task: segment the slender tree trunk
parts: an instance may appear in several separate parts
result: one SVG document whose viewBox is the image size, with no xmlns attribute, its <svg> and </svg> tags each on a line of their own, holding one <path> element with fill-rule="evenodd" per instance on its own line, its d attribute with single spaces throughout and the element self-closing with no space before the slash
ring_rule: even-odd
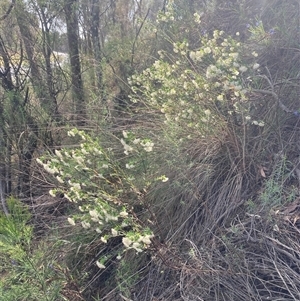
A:
<svg viewBox="0 0 300 301">
<path fill-rule="evenodd" d="M 79 127 L 86 123 L 86 109 L 84 95 L 83 84 L 81 70 L 81 64 L 79 54 L 79 42 L 78 31 L 79 33 L 78 20 L 77 10 L 78 0 L 64 0 L 65 2 L 64 9 L 66 18 L 67 32 L 69 51 L 71 70 L 71 77 L 73 97 L 75 102 L 76 123 Z"/>
<path fill-rule="evenodd" d="M 92 0 L 91 7 L 91 33 L 93 46 L 94 58 L 94 62 L 96 77 L 98 91 L 100 92 L 101 98 L 103 102 L 105 97 L 104 95 L 103 76 L 102 63 L 101 46 L 99 33 L 100 19 L 100 12 L 99 1 L 97 0 Z"/>
<path fill-rule="evenodd" d="M 4 193 L 5 182 L 4 182 L 1 177 L 0 182 L 0 198 L 3 211 L 7 217 L 8 215 L 9 217 L 9 212 L 7 207 L 5 198 Z M 0 174 L 2 174 L 2 172 L 0 169 Z"/>
<path fill-rule="evenodd" d="M 46 69 L 46 79 L 48 91 L 52 105 L 52 109 L 51 116 L 53 119 L 58 121 L 61 120 L 61 117 L 58 110 L 58 106 L 56 97 L 56 93 L 54 88 L 53 75 L 53 71 L 51 65 L 51 56 L 52 52 L 50 36 L 50 29 L 44 12 L 42 8 L 41 11 L 42 22 L 43 44 L 43 54 L 45 59 Z"/>
<path fill-rule="evenodd" d="M 93 46 L 90 27 L 91 29 L 91 0 L 87 0 L 89 1 L 82 2 L 81 5 L 82 16 L 83 20 L 82 25 L 83 37 L 81 45 L 81 51 L 86 59 L 85 58 L 84 65 L 85 63 L 84 69 L 85 67 L 88 71 L 88 77 L 89 89 L 95 94 L 99 93 L 98 89 L 97 88 L 97 82 L 95 69 L 94 56 Z"/>
</svg>

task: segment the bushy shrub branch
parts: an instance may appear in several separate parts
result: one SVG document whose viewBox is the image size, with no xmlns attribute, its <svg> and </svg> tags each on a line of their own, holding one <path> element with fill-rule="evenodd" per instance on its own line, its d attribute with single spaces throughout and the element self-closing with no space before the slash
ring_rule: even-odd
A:
<svg viewBox="0 0 300 301">
<path fill-rule="evenodd" d="M 251 89 L 251 77 L 256 76 L 259 65 L 256 61 L 257 53 L 246 49 L 244 45 L 233 37 L 228 36 L 222 31 L 215 30 L 212 34 L 205 33 L 201 37 L 199 48 L 191 50 L 187 41 L 177 41 L 172 44 L 173 52 L 159 51 L 159 57 L 152 66 L 148 68 L 141 73 L 133 76 L 129 81 L 132 86 L 133 94 L 131 98 L 133 102 L 142 103 L 163 114 L 165 123 L 183 127 L 203 137 L 215 133 L 224 128 L 224 124 L 229 120 L 243 124 L 253 124 L 264 127 L 264 122 L 260 120 L 253 120 L 250 111 L 251 106 L 248 96 Z M 195 22 L 200 23 L 200 16 L 195 13 Z"/>
<path fill-rule="evenodd" d="M 123 131 L 122 138 L 118 139 L 123 151 L 123 155 L 119 160 L 111 149 L 102 147 L 100 141 L 77 129 L 68 132 L 69 136 L 80 140 L 79 146 L 75 148 L 67 148 L 55 151 L 55 155 L 37 159 L 38 163 L 42 165 L 46 171 L 55 177 L 58 188 L 50 190 L 50 195 L 55 196 L 59 193 L 63 193 L 64 197 L 78 206 L 78 213 L 68 217 L 68 222 L 74 226 L 79 223 L 86 229 L 92 229 L 101 235 L 102 242 L 106 244 L 110 237 L 122 237 L 124 250 L 133 249 L 137 252 L 141 252 L 150 246 L 153 234 L 149 227 L 138 218 L 133 209 L 134 204 L 153 181 L 160 181 L 165 182 L 169 179 L 163 175 L 156 175 L 151 169 L 147 157 L 153 150 L 154 144 L 151 140 L 138 138 L 131 132 Z M 97 261 L 98 267 L 104 268 L 105 264 L 101 261 Z"/>
</svg>

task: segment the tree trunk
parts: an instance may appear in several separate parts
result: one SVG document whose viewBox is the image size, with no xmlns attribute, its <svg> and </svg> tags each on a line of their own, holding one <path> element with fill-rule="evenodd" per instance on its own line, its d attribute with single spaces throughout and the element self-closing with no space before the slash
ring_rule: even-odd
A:
<svg viewBox="0 0 300 301">
<path fill-rule="evenodd" d="M 99 92 L 101 96 L 101 100 L 104 101 L 105 99 L 103 81 L 102 59 L 101 50 L 101 46 L 99 33 L 100 19 L 100 12 L 99 1 L 95 0 L 92 0 L 91 7 L 91 33 L 93 46 L 94 58 L 94 63 L 96 76 L 97 86 Z"/>
<path fill-rule="evenodd" d="M 86 112 L 84 94 L 82 78 L 81 71 L 81 64 L 79 54 L 79 39 L 78 34 L 79 30 L 78 23 L 77 7 L 78 3 L 76 0 L 64 0 L 65 2 L 64 9 L 66 18 L 67 32 L 69 51 L 71 71 L 71 77 L 73 97 L 75 102 L 75 106 L 76 122 L 77 126 L 83 126 L 86 122 Z"/>
<path fill-rule="evenodd" d="M 58 110 L 58 106 L 56 97 L 56 93 L 54 88 L 53 75 L 53 71 L 51 65 L 51 56 L 52 52 L 50 36 L 50 27 L 47 19 L 43 10 L 42 8 L 41 10 L 41 14 L 43 41 L 42 40 L 43 46 L 43 54 L 45 59 L 46 71 L 46 79 L 49 97 L 52 104 L 51 112 L 51 116 L 54 120 L 58 121 L 62 120 Z"/>
</svg>

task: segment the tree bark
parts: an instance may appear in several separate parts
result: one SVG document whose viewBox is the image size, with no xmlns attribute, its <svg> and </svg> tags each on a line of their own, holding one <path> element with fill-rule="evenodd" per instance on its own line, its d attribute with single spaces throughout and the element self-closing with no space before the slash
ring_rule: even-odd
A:
<svg viewBox="0 0 300 301">
<path fill-rule="evenodd" d="M 102 63 L 101 46 L 99 33 L 100 19 L 100 12 L 99 1 L 97 0 L 92 0 L 91 7 L 91 32 L 93 48 L 94 56 L 94 63 L 96 76 L 97 86 L 101 96 L 101 100 L 103 101 L 105 97 L 104 95 L 103 76 Z"/>
<path fill-rule="evenodd" d="M 83 84 L 81 70 L 81 64 L 79 54 L 79 32 L 77 8 L 78 2 L 77 0 L 64 0 L 64 9 L 66 20 L 68 41 L 71 72 L 71 79 L 73 96 L 75 103 L 76 125 L 81 126 L 86 123 L 86 111 L 84 95 Z"/>
</svg>

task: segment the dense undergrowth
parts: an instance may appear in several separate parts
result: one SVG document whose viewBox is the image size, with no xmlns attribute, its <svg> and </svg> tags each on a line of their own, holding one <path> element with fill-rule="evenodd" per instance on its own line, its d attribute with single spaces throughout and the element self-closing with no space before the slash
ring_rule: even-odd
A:
<svg viewBox="0 0 300 301">
<path fill-rule="evenodd" d="M 1 272 L 1 292 L 5 300 L 206 300 L 238 301 L 243 300 L 300 300 L 299 213 L 299 190 L 300 180 L 299 157 L 299 52 L 299 2 L 270 1 L 260 5 L 251 5 L 242 0 L 241 3 L 225 2 L 217 6 L 207 5 L 203 12 L 196 13 L 189 19 L 190 29 L 178 15 L 176 5 L 170 5 L 158 16 L 157 37 L 167 42 L 152 65 L 131 77 L 129 81 L 131 87 L 130 102 L 123 112 L 116 114 L 114 126 L 102 123 L 102 130 L 69 130 L 64 143 L 69 146 L 38 159 L 36 172 L 43 176 L 44 182 L 52 182 L 50 204 L 35 206 L 31 214 L 15 200 L 11 199 L 10 217 L 0 215 L 0 235 L 1 259 L 4 263 Z"/>
</svg>

